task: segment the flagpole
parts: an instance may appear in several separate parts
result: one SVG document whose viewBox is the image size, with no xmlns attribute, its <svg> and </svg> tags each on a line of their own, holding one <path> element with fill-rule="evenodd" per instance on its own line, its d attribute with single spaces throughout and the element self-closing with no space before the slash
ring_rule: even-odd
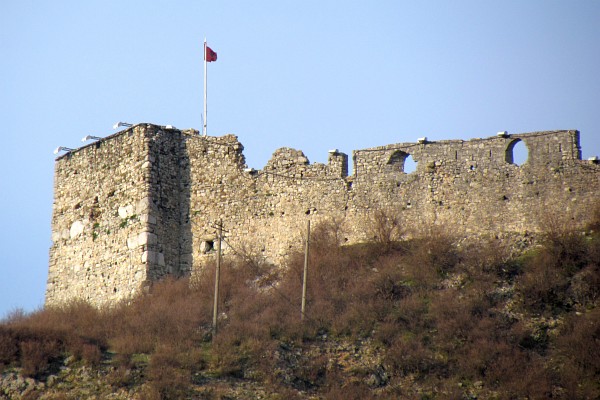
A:
<svg viewBox="0 0 600 400">
<path fill-rule="evenodd" d="M 206 58 L 207 50 L 207 42 L 205 37 L 204 44 L 204 107 L 203 130 L 203 136 L 207 136 L 207 56 Z"/>
</svg>

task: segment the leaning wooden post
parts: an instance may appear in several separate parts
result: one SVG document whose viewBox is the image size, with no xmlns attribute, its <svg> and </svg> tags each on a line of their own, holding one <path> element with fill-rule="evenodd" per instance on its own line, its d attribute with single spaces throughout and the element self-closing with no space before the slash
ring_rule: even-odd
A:
<svg viewBox="0 0 600 400">
<path fill-rule="evenodd" d="M 301 320 L 304 320 L 305 316 L 305 307 L 306 301 L 307 283 L 308 261 L 309 252 L 310 234 L 310 219 L 307 222 L 307 232 L 305 250 L 304 268 L 303 277 L 302 295 L 301 308 Z"/>
<path fill-rule="evenodd" d="M 217 229 L 217 258 L 215 276 L 215 284 L 214 299 L 213 312 L 212 333 L 213 339 L 217 332 L 218 303 L 219 297 L 220 270 L 221 258 L 221 248 L 222 226 L 222 220 L 220 220 Z"/>
</svg>

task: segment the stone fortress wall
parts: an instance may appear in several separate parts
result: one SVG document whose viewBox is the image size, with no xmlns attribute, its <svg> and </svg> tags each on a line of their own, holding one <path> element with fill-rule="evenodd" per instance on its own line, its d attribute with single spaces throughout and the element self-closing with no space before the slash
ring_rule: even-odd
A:
<svg viewBox="0 0 600 400">
<path fill-rule="evenodd" d="M 330 151 L 327 164 L 311 163 L 301 151 L 288 148 L 279 148 L 261 171 L 246 168 L 242 145 L 234 135 L 203 137 L 193 130 L 181 130 L 149 124 L 139 124 L 62 156 L 56 159 L 52 233 L 46 303 L 53 306 L 78 297 L 97 305 L 108 304 L 130 297 L 147 284 L 167 275 L 186 276 L 214 259 L 215 226 L 221 219 L 226 232 L 225 253 L 240 252 L 260 255 L 279 264 L 291 250 L 299 248 L 307 220 L 336 223 L 344 243 L 355 243 L 372 239 L 369 227 L 376 211 L 398 216 L 407 228 L 443 224 L 459 235 L 524 233 L 539 231 L 546 215 L 556 213 L 579 224 L 597 203 L 600 190 L 600 165 L 595 161 L 582 161 L 578 131 L 557 131 L 499 135 L 490 138 L 395 144 L 353 151 L 353 174 L 348 176 L 348 156 L 335 150 Z M 513 163 L 513 147 L 521 140 L 529 151 L 528 161 L 520 166 Z M 409 154 L 417 164 L 416 172 L 404 173 L 404 164 Z"/>
</svg>

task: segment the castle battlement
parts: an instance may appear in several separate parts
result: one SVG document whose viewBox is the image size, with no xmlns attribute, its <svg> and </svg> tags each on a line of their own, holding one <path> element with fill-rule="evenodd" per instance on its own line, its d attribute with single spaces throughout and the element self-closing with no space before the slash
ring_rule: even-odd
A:
<svg viewBox="0 0 600 400">
<path fill-rule="evenodd" d="M 572 130 L 499 135 L 490 138 L 394 144 L 353 151 L 353 172 L 349 175 L 348 155 L 335 150 L 329 151 L 327 164 L 311 163 L 301 150 L 278 148 L 262 170 L 247 169 L 242 145 L 235 136 L 201 137 L 196 130 L 181 130 L 145 123 L 139 124 L 56 158 L 52 234 L 46 303 L 52 306 L 78 297 L 99 305 L 128 298 L 148 283 L 168 275 L 185 276 L 200 268 L 213 258 L 212 245 L 215 238 L 214 223 L 221 219 L 229 232 L 225 252 L 237 249 L 281 263 L 290 251 L 298 247 L 298 239 L 307 219 L 318 222 L 334 220 L 345 243 L 373 240 L 369 229 L 375 210 L 381 210 L 398 215 L 407 227 L 434 224 L 450 225 L 457 234 L 519 233 L 538 231 L 545 213 L 559 212 L 569 217 L 576 226 L 597 202 L 600 191 L 600 164 L 582 160 L 578 131 Z M 519 166 L 513 163 L 513 148 L 519 142 L 526 143 L 529 161 Z M 404 173 L 404 165 L 409 155 L 417 164 L 416 172 Z"/>
</svg>

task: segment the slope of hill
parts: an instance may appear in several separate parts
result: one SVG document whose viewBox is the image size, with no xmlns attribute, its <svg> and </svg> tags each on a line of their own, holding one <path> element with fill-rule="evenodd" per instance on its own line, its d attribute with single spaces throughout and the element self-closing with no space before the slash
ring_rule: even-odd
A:
<svg viewBox="0 0 600 400">
<path fill-rule="evenodd" d="M 446 399 L 498 399 L 527 398 L 590 399 L 600 397 L 600 218 L 595 218 L 586 233 L 568 231 L 550 221 L 545 236 L 524 251 L 495 238 L 457 241 L 446 231 L 432 229 L 421 239 L 393 241 L 396 222 L 387 220 L 377 243 L 340 247 L 334 225 L 319 225 L 311 240 L 306 318 L 301 322 L 300 311 L 304 254 L 291 255 L 284 269 L 265 263 L 256 255 L 244 254 L 223 264 L 217 335 L 211 337 L 214 271 L 206 270 L 194 280 L 165 281 L 152 287 L 149 292 L 111 309 L 98 310 L 84 303 L 74 303 L 65 308 L 47 309 L 27 315 L 13 313 L 0 324 L 0 398 L 17 399 L 180 399 L 364 399 L 371 398 Z"/>
</svg>

